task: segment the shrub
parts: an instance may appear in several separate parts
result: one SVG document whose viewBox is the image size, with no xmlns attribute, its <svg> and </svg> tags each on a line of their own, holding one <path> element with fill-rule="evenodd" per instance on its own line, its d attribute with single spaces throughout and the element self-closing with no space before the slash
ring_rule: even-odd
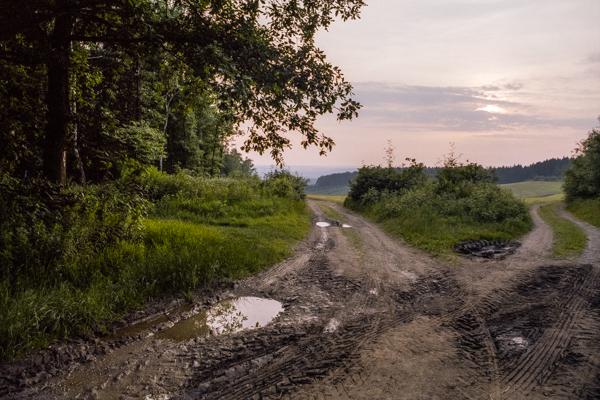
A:
<svg viewBox="0 0 600 400">
<path fill-rule="evenodd" d="M 422 164 L 413 163 L 410 167 L 401 169 L 387 168 L 379 166 L 364 166 L 359 169 L 357 175 L 350 184 L 350 189 L 347 198 L 348 205 L 363 206 L 367 206 L 374 203 L 380 199 L 380 196 L 386 193 L 395 193 L 413 188 L 422 184 L 427 180 Z"/>
<path fill-rule="evenodd" d="M 402 171 L 378 167 L 363 167 L 353 183 L 353 197 L 346 200 L 345 205 L 365 212 L 383 224 L 388 231 L 401 237 L 414 245 L 437 254 L 442 254 L 451 251 L 452 246 L 459 241 L 469 239 L 510 239 L 522 235 L 531 228 L 531 222 L 526 205 L 514 198 L 510 192 L 502 189 L 493 183 L 493 175 L 477 164 L 463 165 L 455 162 L 445 164 L 436 179 L 427 179 L 419 168 L 409 169 Z"/>
<path fill-rule="evenodd" d="M 593 129 L 585 140 L 580 145 L 576 151 L 579 155 L 573 161 L 570 167 L 566 172 L 565 176 L 564 189 L 567 196 L 567 200 L 571 201 L 577 198 L 592 198 L 600 196 L 600 129 Z"/>
<path fill-rule="evenodd" d="M 305 198 L 305 188 L 307 184 L 307 180 L 299 176 L 293 174 L 285 170 L 278 170 L 266 174 L 264 181 L 264 186 L 268 193 L 279 197 L 300 200 Z"/>
</svg>

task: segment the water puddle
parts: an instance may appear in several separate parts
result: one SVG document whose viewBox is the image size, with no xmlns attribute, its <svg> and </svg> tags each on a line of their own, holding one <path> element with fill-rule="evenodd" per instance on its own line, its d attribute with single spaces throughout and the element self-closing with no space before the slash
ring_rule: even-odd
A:
<svg viewBox="0 0 600 400">
<path fill-rule="evenodd" d="M 515 333 L 511 333 L 507 334 L 499 335 L 497 339 L 499 343 L 499 347 L 504 351 L 511 352 L 520 352 L 524 351 L 528 348 L 529 344 L 529 340 L 527 338 Z"/>
<path fill-rule="evenodd" d="M 205 312 L 201 312 L 176 324 L 172 327 L 157 334 L 157 338 L 169 339 L 177 341 L 182 341 L 201 336 L 218 335 L 238 332 L 244 330 L 257 328 L 265 326 L 273 320 L 277 315 L 283 311 L 283 307 L 281 303 L 275 300 L 255 297 L 240 297 L 221 302 Z"/>
<path fill-rule="evenodd" d="M 340 321 L 335 318 L 331 318 L 325 327 L 324 330 L 325 333 L 332 333 L 336 331 L 339 327 L 340 325 Z"/>
<path fill-rule="evenodd" d="M 320 221 L 316 223 L 316 225 L 323 228 L 326 227 L 330 227 L 331 225 L 330 223 L 322 221 Z"/>
<path fill-rule="evenodd" d="M 342 228 L 352 228 L 352 226 L 348 224 L 342 224 Z"/>
</svg>

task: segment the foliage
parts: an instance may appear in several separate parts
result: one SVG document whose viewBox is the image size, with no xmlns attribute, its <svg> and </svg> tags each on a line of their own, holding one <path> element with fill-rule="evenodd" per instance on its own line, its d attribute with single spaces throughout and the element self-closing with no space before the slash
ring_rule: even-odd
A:
<svg viewBox="0 0 600 400">
<path fill-rule="evenodd" d="M 169 293 L 187 293 L 197 287 L 219 280 L 240 278 L 273 264 L 288 255 L 294 243 L 304 237 L 310 226 L 307 209 L 294 192 L 288 197 L 272 194 L 271 184 L 255 178 L 244 179 L 192 177 L 183 173 L 168 175 L 151 168 L 140 177 L 130 176 L 111 185 L 59 188 L 49 185 L 39 186 L 39 196 L 31 196 L 35 189 L 6 176 L 2 177 L 2 228 L 0 260 L 3 266 L 0 282 L 0 359 L 8 359 L 46 345 L 53 340 L 104 329 L 111 321 L 151 298 Z M 139 195 L 139 190 L 152 204 Z"/>
<path fill-rule="evenodd" d="M 514 198 L 510 192 L 502 189 L 492 182 L 493 178 L 487 170 L 475 164 L 463 164 L 452 162 L 440 168 L 437 179 L 427 178 L 421 170 L 420 174 L 406 175 L 412 179 L 400 180 L 397 171 L 374 167 L 364 170 L 361 180 L 361 170 L 352 185 L 350 193 L 363 193 L 360 197 L 346 199 L 345 205 L 363 212 L 383 224 L 384 228 L 414 245 L 436 254 L 447 254 L 457 242 L 470 239 L 511 239 L 522 235 L 531 228 L 531 221 L 526 206 Z M 397 184 L 398 181 L 411 184 Z M 356 185 L 360 185 L 360 189 L 356 190 Z"/>
<path fill-rule="evenodd" d="M 234 148 L 226 152 L 223 157 L 223 161 L 221 171 L 221 176 L 242 177 L 249 177 L 256 174 L 256 172 L 252 160 L 246 157 L 244 157 Z"/>
<path fill-rule="evenodd" d="M 196 171 L 203 160 L 220 158 L 225 140 L 243 126 L 247 133 L 244 149 L 270 153 L 281 164 L 283 150 L 291 144 L 289 133 L 298 133 L 302 147 L 316 146 L 322 154 L 332 148 L 333 140 L 316 130 L 315 121 L 319 115 L 336 112 L 338 120 L 350 119 L 356 115 L 360 105 L 352 99 L 352 88 L 338 68 L 328 62 L 324 53 L 315 44 L 315 33 L 329 27 L 334 21 L 358 18 L 364 0 L 333 0 L 322 2 L 274 1 L 210 1 L 200 0 L 159 2 L 155 0 L 82 2 L 72 0 L 28 1 L 26 6 L 12 2 L 4 2 L 0 16 L 0 100 L 7 108 L 3 115 L 9 119 L 0 126 L 2 138 L 9 140 L 1 165 L 8 164 L 11 171 L 26 171 L 63 184 L 78 164 L 92 170 L 91 177 L 98 180 L 107 178 L 97 167 L 114 162 L 111 143 L 103 139 L 114 137 L 117 129 L 139 123 L 162 133 L 167 139 L 168 167 L 171 172 L 177 167 Z M 213 163 L 208 175 L 219 175 L 220 163 Z M 140 132 L 129 129 L 120 133 L 130 133 L 136 137 Z"/>
<path fill-rule="evenodd" d="M 564 189 L 567 196 L 567 200 L 571 201 L 577 198 L 592 198 L 600 196 L 600 129 L 593 129 L 585 140 L 581 142 L 580 146 L 576 150 L 577 156 L 573 161 L 572 165 L 566 173 L 564 185 Z"/>
<path fill-rule="evenodd" d="M 305 193 L 304 191 L 308 181 L 300 176 L 295 175 L 285 170 L 277 170 L 268 173 L 265 177 L 265 187 L 268 192 L 275 196 L 292 198 L 300 200 L 305 198 Z"/>
<path fill-rule="evenodd" d="M 577 256 L 585 249 L 587 242 L 587 237 L 581 228 L 572 222 L 561 217 L 557 211 L 558 203 L 543 205 L 540 209 L 540 215 L 548 225 L 552 228 L 554 236 L 553 245 L 553 255 L 560 258 Z"/>
<path fill-rule="evenodd" d="M 415 163 L 408 168 L 400 170 L 392 168 L 385 168 L 378 166 L 364 166 L 359 169 L 357 175 L 351 184 L 347 199 L 348 204 L 354 204 L 366 206 L 379 200 L 381 196 L 387 193 L 395 193 L 411 189 L 424 183 L 426 179 L 424 172 L 424 165 Z"/>
</svg>

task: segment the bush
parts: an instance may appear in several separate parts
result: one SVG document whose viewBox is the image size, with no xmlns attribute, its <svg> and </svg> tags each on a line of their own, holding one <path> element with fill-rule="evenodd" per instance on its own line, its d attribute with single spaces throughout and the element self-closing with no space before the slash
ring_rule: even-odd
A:
<svg viewBox="0 0 600 400">
<path fill-rule="evenodd" d="M 441 169 L 436 179 L 427 179 L 419 168 L 409 169 L 402 171 L 378 167 L 363 167 L 353 183 L 353 197 L 347 198 L 345 205 L 366 213 L 382 223 L 387 230 L 414 245 L 436 254 L 443 254 L 451 251 L 453 245 L 460 241 L 470 239 L 512 239 L 525 233 L 532 227 L 527 208 L 523 203 L 514 198 L 512 194 L 492 183 L 494 178 L 487 170 L 476 164 L 464 165 L 454 162 L 448 163 Z"/>
<path fill-rule="evenodd" d="M 281 170 L 277 171 L 273 171 L 265 175 L 264 186 L 268 193 L 279 197 L 300 200 L 305 199 L 305 189 L 307 184 L 307 180 L 299 176 L 293 174 L 285 170 Z"/>
<path fill-rule="evenodd" d="M 350 189 L 347 198 L 347 205 L 364 206 L 377 202 L 384 193 L 396 193 L 410 189 L 423 184 L 427 179 L 424 170 L 424 165 L 414 163 L 410 167 L 402 169 L 386 168 L 379 166 L 364 166 L 359 169 L 357 175 L 350 184 Z"/>
<path fill-rule="evenodd" d="M 570 167 L 565 174 L 564 190 L 568 201 L 572 201 L 577 198 L 592 198 L 600 196 L 600 129 L 593 129 L 589 134 L 587 139 L 582 142 L 576 151 L 579 155 L 573 161 Z"/>
<path fill-rule="evenodd" d="M 50 286 L 60 282 L 72 282 L 78 284 L 87 274 L 83 267 L 100 249 L 122 240 L 135 240 L 141 238 L 141 219 L 147 209 L 147 203 L 123 182 L 110 185 L 62 188 L 34 181 L 24 183 L 5 176 L 0 179 L 0 201 L 3 206 L 0 210 L 0 263 L 2 267 L 0 278 L 8 282 L 12 291 L 25 287 Z"/>
</svg>

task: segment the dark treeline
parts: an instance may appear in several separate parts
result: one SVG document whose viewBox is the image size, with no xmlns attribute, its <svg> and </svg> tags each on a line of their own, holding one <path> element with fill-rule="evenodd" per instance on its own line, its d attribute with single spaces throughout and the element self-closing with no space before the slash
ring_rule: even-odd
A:
<svg viewBox="0 0 600 400">
<path fill-rule="evenodd" d="M 530 180 L 561 180 L 571 163 L 572 159 L 566 157 L 562 158 L 554 158 L 524 166 L 520 165 L 490 168 L 494 173 L 497 183 L 504 184 Z M 349 184 L 356 177 L 357 171 L 332 174 L 321 176 L 313 186 L 309 187 L 309 191 L 318 192 L 330 189 L 335 189 L 339 192 L 343 190 L 347 191 Z M 437 175 L 439 167 L 427 167 L 424 171 L 429 176 L 433 177 Z"/>
<path fill-rule="evenodd" d="M 511 183 L 529 180 L 563 180 L 565 173 L 571 165 L 572 159 L 568 157 L 561 158 L 554 158 L 535 163 L 525 166 L 519 165 L 500 167 L 493 169 L 497 178 L 498 184 Z"/>
</svg>

